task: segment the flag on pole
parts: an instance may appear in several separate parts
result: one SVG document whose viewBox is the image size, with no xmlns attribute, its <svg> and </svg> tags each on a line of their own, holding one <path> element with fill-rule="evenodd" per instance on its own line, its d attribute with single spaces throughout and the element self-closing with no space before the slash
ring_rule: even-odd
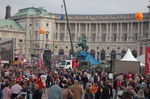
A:
<svg viewBox="0 0 150 99">
<path fill-rule="evenodd" d="M 145 50 L 145 72 L 146 74 L 150 74 L 150 47 L 146 47 Z"/>
<path fill-rule="evenodd" d="M 43 58 L 43 53 L 41 53 L 40 55 L 39 53 L 38 62 L 38 66 L 39 68 L 43 68 L 44 67 Z"/>
</svg>

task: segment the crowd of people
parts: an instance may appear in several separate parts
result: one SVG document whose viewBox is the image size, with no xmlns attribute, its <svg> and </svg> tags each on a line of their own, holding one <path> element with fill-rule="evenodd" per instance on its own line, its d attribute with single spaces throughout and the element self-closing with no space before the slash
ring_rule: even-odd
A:
<svg viewBox="0 0 150 99">
<path fill-rule="evenodd" d="M 31 67 L 13 66 L 10 66 L 6 67 L 2 67 L 1 69 L 0 86 L 0 99 L 42 99 L 42 93 L 43 95 L 47 89 L 48 91 L 48 99 L 150 99 L 150 75 L 130 73 L 132 72 L 130 72 L 125 74 L 123 73 L 113 73 L 107 72 L 107 70 L 96 68 L 86 70 L 68 69 L 62 69 L 54 68 L 56 69 L 45 68 Z"/>
</svg>

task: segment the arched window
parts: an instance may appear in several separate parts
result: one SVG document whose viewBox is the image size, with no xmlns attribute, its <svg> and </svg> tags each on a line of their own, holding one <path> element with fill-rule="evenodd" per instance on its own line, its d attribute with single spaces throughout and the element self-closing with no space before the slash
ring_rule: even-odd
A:
<svg viewBox="0 0 150 99">
<path fill-rule="evenodd" d="M 111 52 L 111 60 L 115 60 L 116 58 L 116 52 L 117 51 L 113 50 Z"/>
<path fill-rule="evenodd" d="M 101 60 L 105 60 L 105 50 L 101 50 L 100 56 Z"/>
<path fill-rule="evenodd" d="M 91 50 L 90 53 L 95 59 L 95 50 Z"/>
<path fill-rule="evenodd" d="M 135 58 L 137 57 L 137 51 L 135 50 L 133 50 L 132 53 Z"/>
<path fill-rule="evenodd" d="M 125 49 L 124 51 L 123 49 L 121 53 L 121 58 L 123 58 L 126 53 Z"/>
<path fill-rule="evenodd" d="M 60 55 L 64 55 L 64 50 L 63 49 L 59 49 L 59 53 Z"/>
</svg>

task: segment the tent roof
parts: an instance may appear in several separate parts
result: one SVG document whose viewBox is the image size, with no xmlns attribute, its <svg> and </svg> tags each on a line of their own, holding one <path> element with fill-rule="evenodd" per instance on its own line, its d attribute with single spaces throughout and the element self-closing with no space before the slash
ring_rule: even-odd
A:
<svg viewBox="0 0 150 99">
<path fill-rule="evenodd" d="M 132 55 L 134 54 L 132 54 L 130 49 L 128 49 L 126 53 L 122 59 L 120 60 L 123 61 L 137 61 L 137 59 Z"/>
</svg>

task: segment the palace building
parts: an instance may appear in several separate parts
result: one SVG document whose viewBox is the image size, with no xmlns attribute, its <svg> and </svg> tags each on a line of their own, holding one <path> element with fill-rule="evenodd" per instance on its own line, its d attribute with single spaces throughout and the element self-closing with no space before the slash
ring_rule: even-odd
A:
<svg viewBox="0 0 150 99">
<path fill-rule="evenodd" d="M 75 47 L 78 42 L 79 37 L 85 36 L 87 41 L 87 45 L 89 46 L 88 52 L 99 61 L 103 61 L 110 60 L 111 54 L 114 59 L 121 59 L 126 52 L 129 47 L 135 57 L 136 57 L 144 53 L 144 46 L 150 46 L 150 13 L 144 13 L 144 18 L 140 21 L 136 20 L 134 14 L 110 14 L 88 15 L 72 14 L 68 15 L 71 32 L 71 36 L 73 43 L 75 52 L 81 48 Z M 18 48 L 22 54 L 26 54 L 26 57 L 30 57 L 31 54 L 38 54 L 43 49 L 49 49 L 55 54 L 64 54 L 69 56 L 71 52 L 71 47 L 69 35 L 67 28 L 67 23 L 65 15 L 61 14 L 49 13 L 45 10 L 41 8 L 30 7 L 28 8 L 20 9 L 15 15 L 7 17 L 9 19 L 3 19 L 3 22 L 7 21 L 15 22 L 15 26 L 17 26 L 18 31 L 14 31 L 15 28 L 8 25 L 2 26 L 0 25 L 0 28 L 6 28 L 7 26 L 6 34 L 0 29 L 0 37 L 3 38 L 8 37 L 17 39 L 17 44 Z M 45 29 L 45 34 L 39 34 L 38 31 L 40 29 Z M 22 43 L 22 47 L 18 44 Z"/>
</svg>

